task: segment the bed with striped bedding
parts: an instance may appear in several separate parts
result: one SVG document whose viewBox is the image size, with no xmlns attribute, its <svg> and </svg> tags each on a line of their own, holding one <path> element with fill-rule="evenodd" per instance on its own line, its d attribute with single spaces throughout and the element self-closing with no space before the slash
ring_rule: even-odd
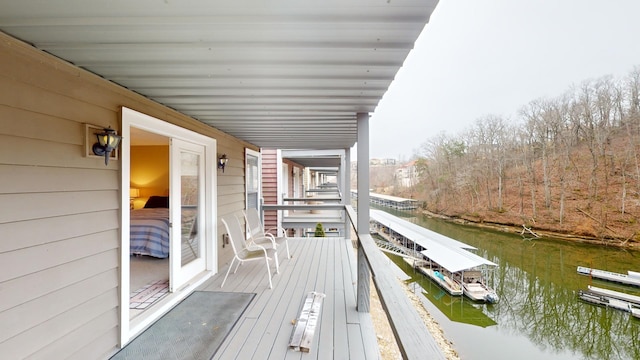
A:
<svg viewBox="0 0 640 360">
<path fill-rule="evenodd" d="M 130 255 L 145 255 L 160 258 L 167 258 L 169 255 L 169 241 L 170 237 L 169 228 L 169 208 L 144 208 L 131 211 L 130 234 Z"/>
</svg>

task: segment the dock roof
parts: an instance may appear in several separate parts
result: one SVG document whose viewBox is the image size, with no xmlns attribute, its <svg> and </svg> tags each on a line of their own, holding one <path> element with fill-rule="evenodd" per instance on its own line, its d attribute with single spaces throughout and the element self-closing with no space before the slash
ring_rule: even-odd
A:
<svg viewBox="0 0 640 360">
<path fill-rule="evenodd" d="M 426 248 L 434 242 L 442 243 L 449 247 L 471 250 L 476 250 L 476 248 L 472 246 L 428 229 L 383 211 L 382 210 L 370 209 L 370 217 L 377 222 L 394 230 L 394 231 L 415 242 L 422 247 Z"/>
<path fill-rule="evenodd" d="M 378 198 L 376 199 L 391 201 L 400 203 L 407 202 L 417 202 L 417 200 L 413 199 L 405 198 L 389 195 L 381 194 L 370 192 L 369 194 L 370 198 Z M 351 192 L 357 196 L 357 190 L 352 189 Z"/>
<path fill-rule="evenodd" d="M 496 264 L 469 251 L 477 249 L 472 246 L 443 235 L 380 210 L 370 209 L 370 216 L 371 218 L 381 224 L 388 227 L 426 249 L 420 253 L 439 264 L 450 272 L 455 272 L 473 268 L 484 265 L 489 266 L 496 266 Z"/>
</svg>

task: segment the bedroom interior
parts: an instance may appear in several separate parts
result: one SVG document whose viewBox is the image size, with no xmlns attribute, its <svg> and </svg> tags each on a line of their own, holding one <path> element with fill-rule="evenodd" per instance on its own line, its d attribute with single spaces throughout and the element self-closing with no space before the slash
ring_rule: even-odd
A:
<svg viewBox="0 0 640 360">
<path fill-rule="evenodd" d="M 147 245 L 148 236 L 168 237 L 168 233 L 161 232 L 160 226 L 164 226 L 157 218 L 153 228 L 141 227 L 148 225 L 149 214 L 162 217 L 168 223 L 169 160 L 169 139 L 160 135 L 132 128 L 131 135 L 131 142 L 130 189 L 136 189 L 137 197 L 132 197 L 131 216 L 131 225 L 130 290 L 133 296 L 135 292 L 145 286 L 154 282 L 169 282 L 169 272 L 168 243 L 162 245 L 158 243 Z M 130 308 L 130 319 L 134 318 L 149 308 Z M 136 236 L 139 241 L 135 241 Z"/>
</svg>

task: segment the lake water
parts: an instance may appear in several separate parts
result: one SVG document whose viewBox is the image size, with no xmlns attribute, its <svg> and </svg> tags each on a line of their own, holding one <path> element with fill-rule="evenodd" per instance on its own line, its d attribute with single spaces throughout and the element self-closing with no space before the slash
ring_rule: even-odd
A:
<svg viewBox="0 0 640 360">
<path fill-rule="evenodd" d="M 409 275 L 417 293 L 422 294 L 426 308 L 441 326 L 447 338 L 451 341 L 463 360 L 488 359 L 640 359 L 640 319 L 633 318 L 629 313 L 586 303 L 578 298 L 577 291 L 591 285 L 639 295 L 640 289 L 594 279 L 576 273 L 577 265 L 623 273 L 629 270 L 640 271 L 640 252 L 547 239 L 524 240 L 522 236 L 478 229 L 431 219 L 411 213 L 382 209 L 425 227 L 478 248 L 477 254 L 497 263 L 498 267 L 488 273 L 488 283 L 500 295 L 500 302 L 494 305 L 476 303 L 465 297 L 452 297 L 423 275 L 416 272 L 399 257 L 389 257 Z"/>
</svg>

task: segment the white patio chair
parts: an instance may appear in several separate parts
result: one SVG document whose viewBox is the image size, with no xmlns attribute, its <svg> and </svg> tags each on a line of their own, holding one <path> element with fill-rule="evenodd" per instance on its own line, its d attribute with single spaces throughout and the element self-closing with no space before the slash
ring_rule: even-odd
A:
<svg viewBox="0 0 640 360">
<path fill-rule="evenodd" d="M 257 209 L 251 208 L 244 211 L 245 217 L 249 231 L 248 241 L 256 245 L 269 246 L 275 250 L 276 250 L 276 268 L 279 269 L 279 266 L 277 254 L 277 246 L 284 243 L 286 247 L 287 259 L 291 258 L 286 232 L 284 232 L 284 236 L 280 237 L 276 236 L 268 230 L 264 231 L 264 225 L 261 220 Z"/>
<path fill-rule="evenodd" d="M 234 257 L 230 264 L 222 283 L 221 288 L 223 287 L 225 283 L 233 264 L 237 261 L 234 273 L 235 274 L 242 263 L 252 261 L 260 261 L 264 260 L 266 264 L 269 283 L 269 288 L 272 288 L 271 274 L 269 260 L 276 254 L 274 249 L 267 249 L 262 246 L 250 243 L 245 240 L 244 232 L 238 219 L 234 214 L 229 214 L 222 217 L 221 219 L 227 231 L 232 249 L 234 253 Z"/>
<path fill-rule="evenodd" d="M 187 240 L 186 238 L 186 242 L 190 249 L 193 255 L 193 259 L 198 258 L 198 253 L 194 250 L 194 245 L 198 239 L 198 232 L 197 217 L 194 217 L 194 218 L 191 225 L 189 234 Z"/>
</svg>

